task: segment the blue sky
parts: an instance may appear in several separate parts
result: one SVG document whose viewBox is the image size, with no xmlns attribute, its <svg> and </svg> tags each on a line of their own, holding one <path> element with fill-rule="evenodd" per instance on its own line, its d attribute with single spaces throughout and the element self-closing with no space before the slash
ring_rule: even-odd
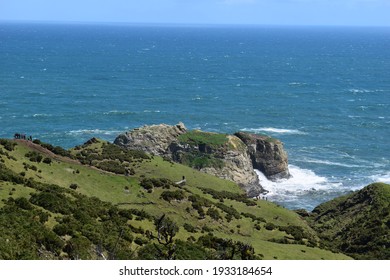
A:
<svg viewBox="0 0 390 280">
<path fill-rule="evenodd" d="M 31 21 L 57 21 L 100 22 L 153 23 L 206 24 L 250 24 L 273 25 L 342 25 L 365 26 L 390 26 L 390 0 L 0 0 L 0 21 L 14 20 Z"/>
</svg>

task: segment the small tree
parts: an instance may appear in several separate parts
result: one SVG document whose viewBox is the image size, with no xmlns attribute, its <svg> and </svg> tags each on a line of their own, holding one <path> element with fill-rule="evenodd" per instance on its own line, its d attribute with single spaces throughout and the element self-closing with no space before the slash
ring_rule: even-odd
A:
<svg viewBox="0 0 390 280">
<path fill-rule="evenodd" d="M 164 249 L 158 246 L 155 246 L 160 256 L 165 259 L 170 260 L 175 258 L 176 245 L 173 239 L 179 230 L 179 228 L 176 223 L 171 220 L 163 214 L 160 218 L 155 220 L 155 224 L 157 232 L 157 237 L 159 244 L 163 245 Z"/>
</svg>

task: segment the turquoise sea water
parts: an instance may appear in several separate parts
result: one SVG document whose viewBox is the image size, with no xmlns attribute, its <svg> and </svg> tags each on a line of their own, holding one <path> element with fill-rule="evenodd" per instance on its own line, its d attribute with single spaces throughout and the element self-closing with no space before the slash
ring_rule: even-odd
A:
<svg viewBox="0 0 390 280">
<path fill-rule="evenodd" d="M 292 179 L 276 183 L 268 181 L 259 173 L 263 185 L 269 190 L 269 199 L 290 208 L 312 208 L 321 202 L 379 180 L 390 183 L 390 28 L 265 27 L 203 26 L 150 26 L 30 24 L 0 23 L 0 137 L 12 137 L 15 132 L 25 133 L 41 140 L 68 148 L 82 143 L 92 137 L 100 137 L 111 141 L 121 132 L 147 124 L 184 122 L 188 128 L 229 133 L 241 130 L 270 135 L 282 140 L 288 153 Z"/>
</svg>

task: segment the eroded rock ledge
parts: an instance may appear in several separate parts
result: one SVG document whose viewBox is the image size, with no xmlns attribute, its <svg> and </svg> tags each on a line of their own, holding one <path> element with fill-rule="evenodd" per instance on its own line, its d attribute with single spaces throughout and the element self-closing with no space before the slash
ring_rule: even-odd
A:
<svg viewBox="0 0 390 280">
<path fill-rule="evenodd" d="M 115 139 L 114 143 L 125 148 L 135 150 L 141 150 L 150 154 L 166 157 L 173 161 L 187 165 L 203 172 L 211 174 L 221 178 L 233 181 L 238 184 L 247 192 L 248 196 L 256 196 L 264 190 L 259 181 L 254 169 L 259 169 L 270 179 L 286 178 L 290 176 L 287 164 L 287 155 L 283 148 L 282 144 L 279 140 L 267 137 L 241 132 L 231 135 L 199 131 L 200 130 L 188 131 L 183 123 L 172 126 L 164 124 L 147 126 L 135 129 L 120 135 Z"/>
</svg>

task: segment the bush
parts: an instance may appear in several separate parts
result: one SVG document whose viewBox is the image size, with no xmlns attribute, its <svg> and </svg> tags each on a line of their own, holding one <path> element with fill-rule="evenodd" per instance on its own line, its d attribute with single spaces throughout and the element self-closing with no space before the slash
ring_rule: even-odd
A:
<svg viewBox="0 0 390 280">
<path fill-rule="evenodd" d="M 48 157 L 44 158 L 42 162 L 46 164 L 50 164 L 49 165 L 52 163 L 52 159 L 50 158 L 46 158 Z"/>
<path fill-rule="evenodd" d="M 9 151 L 13 151 L 15 147 L 17 144 L 9 140 L 5 139 L 0 139 L 0 144 L 4 146 L 5 149 Z"/>
<path fill-rule="evenodd" d="M 282 231 L 284 231 L 288 234 L 292 235 L 296 241 L 299 241 L 306 237 L 306 235 L 302 227 L 298 226 L 289 225 L 289 226 L 284 227 L 280 227 L 278 228 Z"/>
<path fill-rule="evenodd" d="M 161 196 L 160 197 L 165 200 L 169 202 L 171 202 L 173 200 L 180 201 L 184 199 L 185 197 L 185 195 L 183 191 L 181 190 L 177 190 L 175 191 L 166 191 L 162 192 Z"/>
<path fill-rule="evenodd" d="M 196 228 L 192 225 L 187 223 L 186 222 L 183 226 L 185 230 L 191 233 L 195 233 L 197 232 Z"/>
<path fill-rule="evenodd" d="M 265 224 L 265 228 L 268 230 L 273 230 L 277 228 L 277 226 L 272 223 L 269 222 Z"/>
<path fill-rule="evenodd" d="M 153 189 L 153 187 L 158 188 L 169 189 L 176 186 L 175 183 L 168 179 L 164 178 L 143 178 L 140 183 L 140 184 L 144 189 L 149 190 Z"/>
<path fill-rule="evenodd" d="M 212 219 L 216 220 L 216 221 L 220 219 L 221 217 L 218 210 L 214 208 L 209 208 L 207 212 L 207 216 L 208 214 Z"/>
<path fill-rule="evenodd" d="M 54 192 L 49 192 L 43 191 L 45 192 L 36 193 L 32 194 L 30 199 L 30 203 L 40 206 L 52 212 L 64 214 L 71 214 L 74 207 L 72 201 L 64 195 L 60 193 Z"/>
<path fill-rule="evenodd" d="M 74 190 L 76 190 L 78 187 L 78 185 L 74 183 L 72 183 L 69 187 Z"/>
<path fill-rule="evenodd" d="M 25 156 L 30 159 L 29 160 L 33 162 L 37 162 L 40 163 L 42 161 L 43 157 L 40 153 L 33 151 L 31 151 L 27 153 L 26 152 Z"/>
<path fill-rule="evenodd" d="M 225 204 L 221 203 L 217 203 L 216 206 L 223 211 L 229 215 L 231 215 L 233 217 L 237 219 L 240 219 L 240 215 L 238 211 L 232 207 L 226 206 Z"/>
<path fill-rule="evenodd" d="M 115 160 L 108 160 L 106 161 L 98 162 L 97 167 L 103 170 L 117 174 L 126 174 L 127 172 L 126 168 L 119 162 Z"/>
</svg>

